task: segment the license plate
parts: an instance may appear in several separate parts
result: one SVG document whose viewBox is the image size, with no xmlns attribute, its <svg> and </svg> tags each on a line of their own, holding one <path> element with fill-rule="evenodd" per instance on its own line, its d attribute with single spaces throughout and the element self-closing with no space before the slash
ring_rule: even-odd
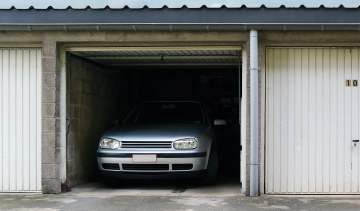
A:
<svg viewBox="0 0 360 211">
<path fill-rule="evenodd" d="M 133 154 L 132 158 L 133 160 L 133 162 L 142 163 L 153 163 L 157 161 L 157 157 L 156 154 Z"/>
</svg>

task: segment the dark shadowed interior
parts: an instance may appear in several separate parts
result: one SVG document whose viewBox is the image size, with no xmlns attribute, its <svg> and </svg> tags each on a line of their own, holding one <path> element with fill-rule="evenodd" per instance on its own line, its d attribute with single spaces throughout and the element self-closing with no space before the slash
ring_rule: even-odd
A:
<svg viewBox="0 0 360 211">
<path fill-rule="evenodd" d="M 67 136 L 67 183 L 69 187 L 88 182 L 99 180 L 96 161 L 96 151 L 98 142 L 102 133 L 113 126 L 114 122 L 123 120 L 139 102 L 154 100 L 193 100 L 203 102 L 211 117 L 212 121 L 216 119 L 224 119 L 228 123 L 224 126 L 217 126 L 215 129 L 220 151 L 220 172 L 219 181 L 233 181 L 238 184 L 240 180 L 240 139 L 239 104 L 241 75 L 238 61 L 227 64 L 221 64 L 213 65 L 204 63 L 198 64 L 175 63 L 142 65 L 115 63 L 108 63 L 96 60 L 86 56 L 69 53 L 67 57 L 67 120 L 68 125 Z M 140 60 L 135 64 L 142 64 Z"/>
</svg>

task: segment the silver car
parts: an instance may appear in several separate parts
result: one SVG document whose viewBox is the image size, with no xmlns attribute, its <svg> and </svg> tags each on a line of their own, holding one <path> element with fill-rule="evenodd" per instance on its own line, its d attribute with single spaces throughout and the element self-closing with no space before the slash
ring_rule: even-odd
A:
<svg viewBox="0 0 360 211">
<path fill-rule="evenodd" d="M 218 166 L 218 160 L 217 145 L 214 139 L 213 128 L 207 113 L 203 107 L 199 102 L 189 101 L 153 101 L 143 103 L 138 106 L 121 125 L 115 127 L 104 133 L 99 143 L 97 154 L 98 167 L 102 175 L 115 177 L 128 178 L 134 178 L 154 176 L 158 177 L 165 176 L 204 176 L 204 181 L 213 182 L 217 176 Z M 226 124 L 221 120 L 215 120 L 215 124 Z"/>
</svg>

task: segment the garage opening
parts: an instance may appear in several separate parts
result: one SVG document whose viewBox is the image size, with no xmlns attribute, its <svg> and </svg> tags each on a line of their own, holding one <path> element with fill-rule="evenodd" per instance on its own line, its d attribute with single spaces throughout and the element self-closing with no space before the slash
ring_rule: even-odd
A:
<svg viewBox="0 0 360 211">
<path fill-rule="evenodd" d="M 241 96 L 241 88 L 240 49 L 228 47 L 180 48 L 146 48 L 75 48 L 68 51 L 66 58 L 67 72 L 67 185 L 71 187 L 89 182 L 100 181 L 96 154 L 100 138 L 112 127 L 121 127 L 134 109 L 146 102 L 171 102 L 167 106 L 172 107 L 172 102 L 182 102 L 200 103 L 208 118 L 207 120 L 216 140 L 219 158 L 219 165 L 216 185 L 226 184 L 232 187 L 237 187 L 240 193 L 240 142 L 239 103 Z M 105 163 L 105 168 L 121 168 L 131 170 L 138 168 L 156 168 L 156 170 L 180 170 L 194 168 L 186 164 L 170 165 L 164 164 L 158 165 L 146 163 L 141 165 L 127 164 Z M 188 110 L 184 109 L 184 115 L 188 115 Z M 184 130 L 180 126 L 179 131 Z M 156 129 L 161 131 L 161 127 Z"/>
</svg>

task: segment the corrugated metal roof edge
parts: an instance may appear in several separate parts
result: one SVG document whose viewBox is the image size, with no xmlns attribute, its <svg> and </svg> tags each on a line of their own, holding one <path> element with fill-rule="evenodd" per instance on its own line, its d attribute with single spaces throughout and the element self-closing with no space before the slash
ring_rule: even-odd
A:
<svg viewBox="0 0 360 211">
<path fill-rule="evenodd" d="M 205 5 L 198 7 L 189 7 L 186 5 L 179 7 L 170 7 L 166 5 L 159 7 L 149 7 L 147 4 L 142 7 L 131 7 L 127 5 L 120 7 L 111 7 L 108 5 L 104 7 L 100 7 L 94 8 L 89 5 L 85 7 L 76 8 L 69 6 L 62 8 L 54 8 L 53 6 L 49 6 L 45 8 L 37 8 L 33 6 L 29 6 L 28 8 L 17 8 L 14 6 L 7 8 L 0 8 L 0 10 L 107 10 L 128 10 L 126 9 L 133 10 L 141 10 L 148 9 L 152 10 L 167 9 L 219 9 L 246 9 L 244 8 L 253 9 L 360 9 L 360 4 L 356 6 L 347 7 L 342 4 L 336 7 L 328 7 L 322 4 L 317 7 L 309 7 L 302 4 L 297 7 L 291 7 L 283 5 L 276 7 L 269 7 L 263 4 L 258 7 L 249 7 L 244 4 L 236 7 L 231 7 L 224 5 L 214 7 Z"/>
</svg>

